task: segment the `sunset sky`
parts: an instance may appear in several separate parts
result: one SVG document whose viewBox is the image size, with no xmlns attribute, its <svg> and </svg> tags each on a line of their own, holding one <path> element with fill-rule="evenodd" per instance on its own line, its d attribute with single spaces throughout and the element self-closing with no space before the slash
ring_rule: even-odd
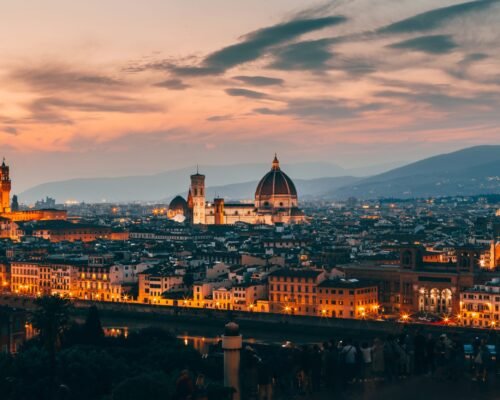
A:
<svg viewBox="0 0 500 400">
<path fill-rule="evenodd" d="M 284 164 L 301 161 L 332 161 L 347 168 L 394 161 L 409 161 L 478 144 L 500 144 L 500 1 L 488 0 L 461 2 L 446 0 L 346 0 L 319 2 L 300 0 L 247 1 L 243 0 L 87 0 L 3 1 L 0 19 L 0 131 L 1 151 L 11 166 L 15 191 L 47 181 L 79 177 L 110 176 L 152 173 L 195 164 L 231 164 L 243 162 L 269 162 L 276 150 Z"/>
</svg>

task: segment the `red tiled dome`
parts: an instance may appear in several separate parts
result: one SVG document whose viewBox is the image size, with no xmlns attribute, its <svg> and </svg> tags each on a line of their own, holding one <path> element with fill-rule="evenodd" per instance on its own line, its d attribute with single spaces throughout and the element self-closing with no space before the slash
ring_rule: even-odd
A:
<svg viewBox="0 0 500 400">
<path fill-rule="evenodd" d="M 272 168 L 260 181 L 255 192 L 256 200 L 263 196 L 288 195 L 293 197 L 297 197 L 297 192 L 293 181 L 280 169 L 277 157 L 275 156 L 272 166 Z"/>
</svg>

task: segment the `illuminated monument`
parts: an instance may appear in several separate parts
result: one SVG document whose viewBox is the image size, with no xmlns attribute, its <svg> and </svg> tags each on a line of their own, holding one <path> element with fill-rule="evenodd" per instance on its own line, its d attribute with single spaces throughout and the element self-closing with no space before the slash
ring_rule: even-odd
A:
<svg viewBox="0 0 500 400">
<path fill-rule="evenodd" d="M 266 224 L 285 223 L 290 224 L 303 223 L 305 219 L 304 213 L 298 207 L 298 200 L 297 191 L 293 182 L 281 169 L 276 155 L 271 169 L 259 182 L 256 189 L 254 203 L 227 203 L 221 198 L 215 198 L 213 203 L 207 203 L 205 196 L 205 176 L 198 172 L 191 176 L 191 184 L 188 194 L 187 201 L 178 196 L 171 201 L 169 208 L 169 217 L 178 220 L 181 214 L 194 224 L 221 225 L 243 222 L 253 224 Z"/>
<path fill-rule="evenodd" d="M 0 168 L 0 217 L 16 222 L 21 221 L 44 220 L 67 220 L 67 212 L 64 210 L 49 209 L 31 210 L 15 211 L 11 210 L 10 201 L 11 182 L 10 175 L 10 170 L 4 159 Z"/>
</svg>

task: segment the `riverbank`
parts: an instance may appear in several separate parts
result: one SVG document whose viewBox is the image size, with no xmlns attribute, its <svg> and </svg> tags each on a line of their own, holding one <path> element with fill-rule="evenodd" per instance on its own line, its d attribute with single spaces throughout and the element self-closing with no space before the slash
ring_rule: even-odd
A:
<svg viewBox="0 0 500 400">
<path fill-rule="evenodd" d="M 103 323 L 107 326 L 123 326 L 131 330 L 138 329 L 148 326 L 155 326 L 170 330 L 177 335 L 182 335 L 214 337 L 220 335 L 224 325 L 229 321 L 236 321 L 246 337 L 251 337 L 261 341 L 277 343 L 289 340 L 295 342 L 315 342 L 337 337 L 348 337 L 359 338 L 390 335 L 399 333 L 404 329 L 413 330 L 420 329 L 426 332 L 438 334 L 443 332 L 452 333 L 456 332 L 467 337 L 483 334 L 487 331 L 462 327 L 424 324 L 404 324 L 392 321 L 381 321 L 315 317 L 251 312 L 199 309 L 158 306 L 146 304 L 128 303 L 94 302 L 74 300 L 74 315 L 76 319 L 82 319 L 90 305 L 95 305 L 99 310 Z M 33 299 L 28 297 L 5 295 L 0 297 L 0 304 L 8 305 L 12 307 L 28 309 L 33 308 Z"/>
</svg>

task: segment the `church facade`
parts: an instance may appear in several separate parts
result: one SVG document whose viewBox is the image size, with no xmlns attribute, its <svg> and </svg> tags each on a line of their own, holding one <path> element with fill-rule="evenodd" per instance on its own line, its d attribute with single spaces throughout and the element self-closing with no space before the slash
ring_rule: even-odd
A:
<svg viewBox="0 0 500 400">
<path fill-rule="evenodd" d="M 212 203 L 206 202 L 205 191 L 205 176 L 198 173 L 191 175 L 191 183 L 186 201 L 180 195 L 173 199 L 169 206 L 169 217 L 173 219 L 183 216 L 193 224 L 219 225 L 234 224 L 240 222 L 252 224 L 272 224 L 279 223 L 294 224 L 306 222 L 304 214 L 298 207 L 298 197 L 296 188 L 293 182 L 281 169 L 277 158 L 275 155 L 271 169 L 260 181 L 255 192 L 255 198 L 253 203 L 230 203 L 221 198 L 215 198 Z"/>
</svg>

